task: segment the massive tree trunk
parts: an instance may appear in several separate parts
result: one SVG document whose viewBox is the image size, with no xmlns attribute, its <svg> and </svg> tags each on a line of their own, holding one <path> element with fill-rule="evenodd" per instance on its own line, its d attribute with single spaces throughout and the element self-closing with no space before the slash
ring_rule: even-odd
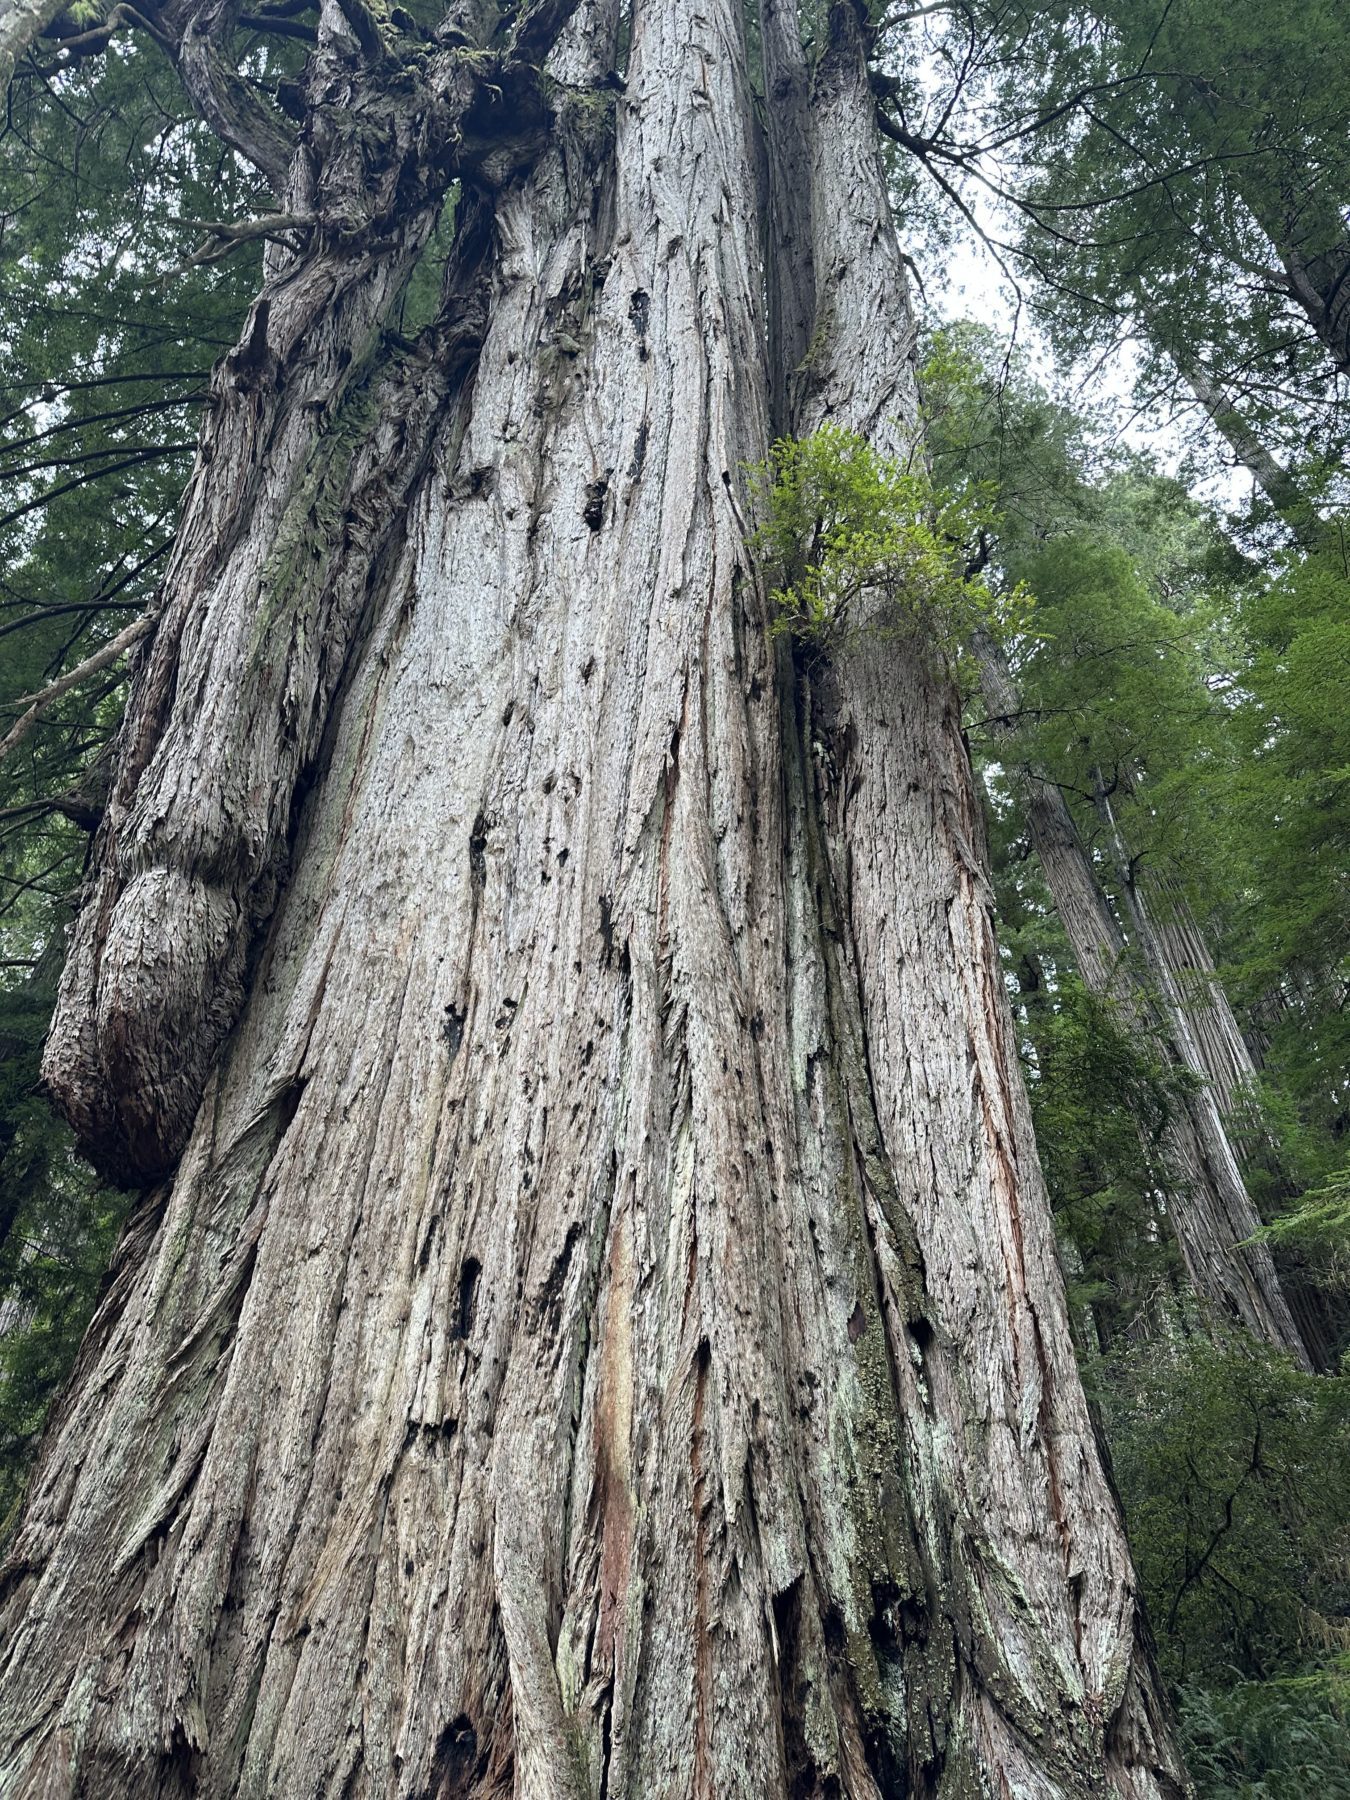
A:
<svg viewBox="0 0 1350 1800">
<path fill-rule="evenodd" d="M 1014 763 L 1014 773 L 1030 836 L 1085 986 L 1110 999 L 1125 1026 L 1161 1045 L 1171 1065 L 1197 1078 L 1196 1090 L 1182 1096 L 1164 1134 L 1163 1152 L 1169 1174 L 1166 1208 L 1192 1287 L 1226 1319 L 1244 1326 L 1260 1339 L 1292 1352 L 1303 1367 L 1311 1367 L 1308 1352 L 1285 1298 L 1269 1248 L 1250 1241 L 1262 1223 L 1245 1185 L 1221 1109 L 1232 1101 L 1236 1085 L 1229 1068 L 1235 1048 L 1220 1028 L 1224 1018 L 1237 1027 L 1216 977 L 1201 990 L 1186 990 L 1174 960 L 1186 950 L 1175 934 L 1167 940 L 1155 925 L 1128 865 L 1119 872 L 1128 918 L 1122 931 L 1062 792 L 1029 766 Z M 975 644 L 985 699 L 995 733 L 1016 752 L 1013 721 L 1019 710 L 1017 691 L 1003 654 L 983 633 Z"/>
<path fill-rule="evenodd" d="M 893 445 L 914 433 L 912 333 L 853 11 L 835 12 L 828 49 L 757 143 L 737 4 L 644 0 L 618 102 L 583 84 L 611 67 L 618 16 L 597 0 L 554 53 L 555 139 L 529 172 L 467 187 L 448 315 L 406 366 L 370 368 L 343 452 L 325 450 L 286 361 L 342 345 L 330 311 L 274 351 L 288 375 L 255 358 L 256 407 L 290 408 L 294 470 L 221 492 L 216 460 L 199 468 L 163 624 L 140 678 L 49 1061 L 103 1161 L 154 1181 L 128 1227 L 109 1291 L 45 1447 L 5 1574 L 0 1781 L 14 1795 L 804 1796 L 1180 1794 L 1119 1518 L 1084 1403 L 998 967 L 976 801 L 954 689 L 923 642 L 866 634 L 808 668 L 768 634 L 740 472 L 766 452 L 774 394 L 802 430 L 828 413 Z M 469 294 L 489 303 L 475 364 L 442 345 Z M 812 252 L 783 270 L 774 231 L 795 216 Z M 788 377 L 802 330 L 802 268 L 809 270 L 812 354 Z M 351 303 L 377 320 L 393 264 Z M 264 608 L 279 530 L 291 571 Z M 303 282 L 322 242 L 273 277 Z"/>
</svg>

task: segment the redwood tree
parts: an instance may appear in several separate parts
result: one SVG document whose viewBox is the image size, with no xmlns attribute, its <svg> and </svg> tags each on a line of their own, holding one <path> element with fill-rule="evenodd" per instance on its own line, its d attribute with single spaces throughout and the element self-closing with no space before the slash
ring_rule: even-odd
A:
<svg viewBox="0 0 1350 1800">
<path fill-rule="evenodd" d="M 740 0 L 545 0 L 501 14 L 462 6 L 433 33 L 400 10 L 323 0 L 303 71 L 273 114 L 228 55 L 236 10 L 221 0 L 169 0 L 147 12 L 206 117 L 275 187 L 265 285 L 217 371 L 176 548 L 136 678 L 46 1057 L 47 1078 L 98 1164 L 144 1191 L 37 1470 L 4 1574 L 0 1786 L 13 1795 L 1050 1796 L 1181 1793 L 1117 1509 L 1084 1404 L 993 938 L 979 808 L 942 651 L 872 598 L 833 648 L 804 656 L 771 632 L 745 476 L 775 434 L 836 421 L 892 453 L 916 447 L 913 325 L 875 137 L 864 20 L 839 5 L 804 58 L 794 17 L 763 0 L 757 38 L 765 98 L 754 104 Z M 437 316 L 414 340 L 389 323 L 454 184 L 454 239 Z"/>
</svg>

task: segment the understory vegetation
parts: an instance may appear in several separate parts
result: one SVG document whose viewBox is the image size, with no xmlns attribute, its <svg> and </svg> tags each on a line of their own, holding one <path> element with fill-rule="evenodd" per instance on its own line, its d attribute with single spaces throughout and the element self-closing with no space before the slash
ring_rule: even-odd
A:
<svg viewBox="0 0 1350 1800">
<path fill-rule="evenodd" d="M 951 666 L 981 787 L 1003 967 L 1059 1237 L 1081 1368 L 1107 1444 L 1154 1637 L 1201 1800 L 1333 1800 L 1350 1794 L 1350 573 L 1347 388 L 1350 377 L 1350 24 L 1338 1 L 965 0 L 951 7 L 873 8 L 875 86 L 899 216 L 924 279 L 923 453 L 903 465 L 838 425 L 764 445 L 764 461 L 740 473 L 773 631 L 812 657 L 918 639 Z M 232 237 L 219 226 L 269 212 L 254 175 L 197 120 L 153 35 L 97 6 L 105 41 L 87 56 L 40 37 L 17 68 L 0 139 L 0 1533 L 17 1513 L 43 1428 L 96 1308 L 133 1195 L 100 1183 L 42 1093 L 37 1065 L 138 641 L 168 557 L 211 367 L 235 342 L 270 238 L 285 242 L 288 223 Z M 1213 1100 L 1311 1364 L 1236 1327 L 1191 1280 L 1172 1225 L 1178 1182 L 1168 1130 L 1200 1096 Z M 1028 782 L 1062 796 L 1121 944 L 1118 969 L 1095 987 L 1080 967 L 1027 821 Z M 288 4 L 236 23 L 257 92 L 284 109 L 311 8 Z M 941 281 L 945 263 L 983 237 L 989 283 L 1007 282 L 1007 330 L 972 321 Z M 973 645 L 994 643 L 1017 700 L 992 706 Z M 434 235 L 404 303 L 436 290 L 447 249 Z M 1118 1000 L 1123 982 L 1145 999 L 1128 1021 Z"/>
</svg>

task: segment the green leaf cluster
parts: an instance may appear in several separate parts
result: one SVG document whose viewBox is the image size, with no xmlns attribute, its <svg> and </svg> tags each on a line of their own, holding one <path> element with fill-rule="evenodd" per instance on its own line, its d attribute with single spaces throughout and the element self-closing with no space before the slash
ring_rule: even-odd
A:
<svg viewBox="0 0 1350 1800">
<path fill-rule="evenodd" d="M 925 463 L 885 456 L 859 435 L 829 421 L 806 438 L 777 440 L 766 463 L 749 470 L 751 489 L 763 517 L 753 544 L 776 579 L 770 590 L 774 629 L 820 650 L 837 644 L 861 616 L 867 632 L 918 636 L 952 652 L 977 625 L 1003 630 L 1024 628 L 1032 601 L 1021 583 L 1000 597 L 967 570 L 973 547 L 992 522 L 988 493 L 974 484 L 962 490 L 935 488 Z"/>
</svg>

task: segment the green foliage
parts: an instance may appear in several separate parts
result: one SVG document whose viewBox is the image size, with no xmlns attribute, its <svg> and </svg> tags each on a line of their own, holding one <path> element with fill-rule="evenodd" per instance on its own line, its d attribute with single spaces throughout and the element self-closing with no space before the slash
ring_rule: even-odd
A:
<svg viewBox="0 0 1350 1800">
<path fill-rule="evenodd" d="M 1229 1688 L 1184 1687 L 1179 1694 L 1180 1728 L 1187 1766 L 1201 1800 L 1350 1800 L 1350 1668 L 1343 1657 L 1323 1671 L 1261 1683 L 1239 1683 Z"/>
<path fill-rule="evenodd" d="M 1292 1245 L 1311 1252 L 1319 1259 L 1321 1278 L 1328 1285 L 1350 1288 L 1350 1169 L 1342 1169 L 1333 1174 L 1326 1182 L 1304 1193 L 1296 1204 L 1263 1229 L 1260 1235 L 1275 1246 Z"/>
<path fill-rule="evenodd" d="M 1073 1242 L 1080 1272 L 1074 1284 L 1079 1305 L 1090 1305 L 1099 1339 L 1113 1341 L 1150 1310 L 1155 1296 L 1173 1288 L 1175 1253 L 1159 1217 L 1157 1196 L 1163 1183 L 1162 1133 L 1180 1104 L 1187 1077 L 1165 1064 L 1159 1047 L 1126 1034 L 1104 1000 L 1089 993 L 1072 971 L 1059 974 L 1054 1002 L 1029 1021 L 1027 1050 L 1030 1095 L 1042 1165 L 1058 1226 Z"/>
<path fill-rule="evenodd" d="M 148 602 L 166 563 L 211 364 L 230 343 L 257 280 L 260 252 L 256 243 L 213 269 L 195 269 L 167 277 L 195 242 L 180 221 L 246 214 L 260 202 L 256 188 L 208 130 L 191 118 L 174 70 L 157 47 L 119 44 L 104 57 L 45 83 L 21 80 L 9 95 L 10 125 L 0 140 L 0 638 L 0 736 L 23 698 L 77 664 L 125 627 Z M 48 894 L 67 888 L 79 877 L 84 842 L 48 809 L 73 791 L 96 811 L 100 776 L 95 767 L 120 715 L 126 669 L 116 665 L 49 708 L 17 753 L 0 763 L 0 913 L 32 877 L 31 850 Z"/>
<path fill-rule="evenodd" d="M 1231 951 L 1240 994 L 1262 1008 L 1269 1034 L 1267 1077 L 1294 1105 L 1300 1178 L 1315 1185 L 1346 1166 L 1350 1150 L 1350 1011 L 1345 1002 L 1350 963 L 1350 711 L 1344 700 L 1350 670 L 1350 580 L 1337 532 L 1309 553 L 1287 552 L 1272 569 L 1262 567 L 1234 597 L 1239 656 L 1232 721 L 1238 756 L 1228 796 L 1232 821 L 1230 856 L 1243 879 Z"/>
<path fill-rule="evenodd" d="M 1021 578 L 1037 592 L 1036 636 L 1008 643 L 1022 701 L 1016 752 L 1060 785 L 1109 893 L 1119 894 L 1121 871 L 1096 796 L 1107 790 L 1113 819 L 1157 918 L 1183 900 L 1203 926 L 1235 1001 L 1251 1008 L 1266 1056 L 1259 1110 L 1244 1138 L 1276 1146 L 1275 1163 L 1257 1156 L 1248 1176 L 1269 1217 L 1290 1206 L 1293 1190 L 1328 1181 L 1350 1156 L 1350 1011 L 1343 1002 L 1350 971 L 1350 776 L 1350 714 L 1341 700 L 1350 659 L 1350 590 L 1338 532 L 1329 524 L 1315 548 L 1255 559 L 1177 485 L 1134 456 L 1106 452 L 1090 430 L 975 327 L 953 327 L 942 334 L 927 397 L 937 479 L 992 484 L 997 515 L 990 551 L 1000 579 Z M 999 788 L 1007 745 L 986 743 L 990 783 Z M 1330 1269 L 1335 1258 L 1325 1245 L 1313 1262 Z"/>
<path fill-rule="evenodd" d="M 1350 1461 L 1350 1377 L 1305 1377 L 1286 1359 L 1243 1338 L 1220 1344 L 1198 1336 L 1118 1350 L 1091 1371 L 1105 1417 L 1136 1563 L 1167 1673 L 1175 1679 L 1211 1684 L 1231 1679 L 1264 1680 L 1297 1672 L 1306 1659 L 1323 1658 L 1350 1645 L 1350 1491 L 1343 1474 Z"/>
<path fill-rule="evenodd" d="M 839 641 L 865 594 L 878 603 L 867 610 L 867 631 L 923 636 L 950 652 L 978 625 L 1010 629 L 1023 625 L 1031 602 L 1023 586 L 998 599 L 984 582 L 967 574 L 969 548 L 992 521 L 985 493 L 971 486 L 962 492 L 935 488 L 925 466 L 884 456 L 857 434 L 829 422 L 805 439 L 775 442 L 768 463 L 750 470 L 751 487 L 764 515 L 754 545 L 778 577 L 770 597 L 776 612 L 773 628 L 821 649 Z"/>
<path fill-rule="evenodd" d="M 1350 188 L 1350 107 L 1342 74 L 1350 38 L 1340 0 L 1279 0 L 1246 9 L 1215 0 L 1048 0 L 1030 7 L 975 0 L 957 9 L 903 9 L 905 48 L 895 58 L 933 68 L 939 92 L 913 92 L 902 78 L 886 91 L 895 121 L 916 140 L 915 156 L 941 209 L 998 196 L 1012 228 L 997 231 L 1004 263 L 1014 271 L 1064 364 L 1091 367 L 1127 333 L 1138 347 L 1139 399 L 1156 412 L 1161 394 L 1190 400 L 1186 368 L 1216 373 L 1270 448 L 1322 475 L 1344 462 L 1347 428 L 1344 387 L 1330 380 L 1330 360 L 1305 307 L 1313 291 L 1335 294 L 1350 254 L 1343 213 Z"/>
</svg>

